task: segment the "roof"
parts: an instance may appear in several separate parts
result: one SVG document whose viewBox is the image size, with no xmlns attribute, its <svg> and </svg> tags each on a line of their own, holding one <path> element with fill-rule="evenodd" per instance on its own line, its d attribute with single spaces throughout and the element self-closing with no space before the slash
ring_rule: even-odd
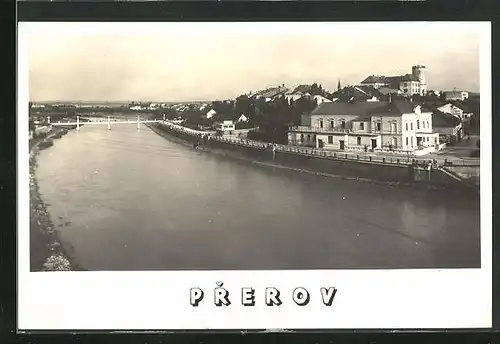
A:
<svg viewBox="0 0 500 344">
<path fill-rule="evenodd" d="M 433 127 L 455 127 L 459 125 L 461 121 L 456 117 L 450 114 L 444 113 L 438 110 L 434 110 L 432 114 L 432 123 Z"/>
<path fill-rule="evenodd" d="M 299 92 L 303 93 L 307 93 L 310 92 L 311 88 L 311 85 L 307 85 L 303 84 L 298 86 L 294 89 L 293 93 Z"/>
<path fill-rule="evenodd" d="M 464 113 L 473 113 L 474 111 L 472 106 L 460 100 L 453 100 L 448 102 L 450 103 L 456 107 L 461 109 Z"/>
<path fill-rule="evenodd" d="M 389 102 L 352 102 L 352 103 L 343 101 L 331 102 L 326 102 L 319 105 L 310 115 L 323 115 L 344 116 L 348 115 L 353 116 L 359 116 L 354 119 L 357 120 L 363 120 L 371 117 L 371 115 L 382 115 L 394 116 L 406 113 L 413 113 L 415 105 L 405 100 L 398 100 L 400 99 Z"/>
<path fill-rule="evenodd" d="M 284 87 L 274 87 L 270 88 L 263 90 L 260 91 L 255 94 L 256 96 L 260 96 L 266 98 L 271 98 L 277 95 L 284 93 L 288 91 L 288 88 Z"/>
<path fill-rule="evenodd" d="M 340 100 L 344 100 L 346 101 L 354 96 L 354 100 L 358 102 L 362 101 L 366 101 L 368 99 L 373 98 L 365 92 L 361 87 L 345 86 L 347 87 L 345 87 L 339 91 L 334 92 L 332 95 L 333 98 L 339 98 Z"/>
<path fill-rule="evenodd" d="M 385 94 L 384 94 L 377 89 L 371 86 L 365 85 L 362 85 L 354 87 L 364 92 L 368 95 L 370 96 L 374 96 L 378 98 L 384 98 Z"/>
<path fill-rule="evenodd" d="M 382 76 L 377 76 L 373 75 L 369 76 L 362 81 L 361 84 L 371 84 L 375 83 L 388 84 L 399 84 L 400 82 L 409 81 L 419 81 L 419 79 L 411 74 L 404 74 L 406 75 L 396 76 L 388 76 L 390 77 Z"/>
</svg>

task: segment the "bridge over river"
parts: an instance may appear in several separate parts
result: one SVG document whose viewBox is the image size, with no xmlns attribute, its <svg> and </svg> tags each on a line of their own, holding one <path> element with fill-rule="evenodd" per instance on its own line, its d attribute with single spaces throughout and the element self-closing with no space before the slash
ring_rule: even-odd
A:
<svg viewBox="0 0 500 344">
<path fill-rule="evenodd" d="M 83 125 L 79 131 L 71 131 L 51 147 L 40 152 L 36 174 L 41 193 L 64 245 L 80 267 L 91 270 L 266 269 L 393 268 L 480 267 L 479 233 L 479 201 L 471 197 L 462 199 L 444 194 L 315 176 L 255 165 L 196 150 L 158 136 L 145 126 L 142 131 L 127 123 L 111 123 L 113 130 L 104 130 L 100 125 Z"/>
</svg>

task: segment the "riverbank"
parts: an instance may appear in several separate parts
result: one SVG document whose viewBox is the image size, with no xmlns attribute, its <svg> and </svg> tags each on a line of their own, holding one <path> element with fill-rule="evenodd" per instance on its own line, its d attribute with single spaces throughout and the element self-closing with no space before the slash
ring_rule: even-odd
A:
<svg viewBox="0 0 500 344">
<path fill-rule="evenodd" d="M 335 158 L 328 156 L 315 156 L 304 153 L 300 154 L 284 150 L 277 151 L 273 159 L 273 152 L 263 143 L 252 146 L 226 141 L 220 138 L 214 138 L 203 142 L 203 150 L 234 159 L 243 160 L 260 166 L 292 170 L 299 172 L 321 175 L 331 177 L 389 185 L 415 187 L 425 190 L 437 190 L 450 192 L 454 191 L 463 192 L 471 192 L 478 195 L 478 189 L 456 178 L 437 169 L 430 171 L 412 168 L 412 166 L 404 163 L 389 163 L 389 160 L 378 161 Z M 173 129 L 166 125 L 158 124 L 149 126 L 154 132 L 176 142 L 191 146 L 201 138 L 185 131 Z"/>
<path fill-rule="evenodd" d="M 36 171 L 38 163 L 37 158 L 40 151 L 49 147 L 52 140 L 58 139 L 65 135 L 67 131 L 63 129 L 54 129 L 44 138 L 36 138 L 30 141 L 29 145 L 30 149 L 29 165 L 30 201 L 30 271 L 60 271 L 81 270 L 70 256 L 61 243 L 58 232 L 55 227 L 50 217 L 47 207 L 42 198 L 36 177 Z"/>
</svg>

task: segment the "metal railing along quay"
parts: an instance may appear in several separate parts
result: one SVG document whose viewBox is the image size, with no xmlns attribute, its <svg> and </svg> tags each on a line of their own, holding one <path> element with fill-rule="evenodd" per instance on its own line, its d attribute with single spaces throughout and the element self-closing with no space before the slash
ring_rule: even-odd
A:
<svg viewBox="0 0 500 344">
<path fill-rule="evenodd" d="M 391 152 L 384 155 L 374 153 L 355 151 L 335 151 L 316 148 L 287 145 L 275 144 L 277 152 L 282 152 L 335 160 L 346 160 L 398 165 L 406 165 L 415 164 L 425 166 L 431 161 L 439 166 L 471 166 L 478 167 L 480 162 L 468 161 L 464 159 L 454 159 L 431 157 L 417 157 L 410 155 L 406 156 L 402 155 L 391 155 Z M 232 137 L 217 136 L 207 132 L 187 128 L 177 124 L 173 124 L 168 122 L 164 123 L 173 130 L 195 136 L 201 136 L 209 134 L 209 139 L 236 145 L 248 147 L 272 150 L 273 143 L 263 142 L 240 138 Z"/>
</svg>

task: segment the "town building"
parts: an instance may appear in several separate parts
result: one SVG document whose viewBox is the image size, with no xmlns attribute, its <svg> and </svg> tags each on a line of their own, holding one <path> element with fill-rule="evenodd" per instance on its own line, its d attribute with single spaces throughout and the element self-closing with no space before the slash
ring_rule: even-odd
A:
<svg viewBox="0 0 500 344">
<path fill-rule="evenodd" d="M 436 147 L 439 143 L 439 134 L 433 131 L 432 113 L 404 99 L 391 99 L 387 101 L 372 102 L 340 101 L 321 104 L 309 114 L 302 115 L 301 126 L 291 127 L 288 134 L 289 144 L 303 146 L 335 150 L 348 150 L 395 151 L 414 152 L 427 147 Z"/>
<path fill-rule="evenodd" d="M 438 110 L 443 113 L 449 114 L 454 116 L 462 121 L 466 120 L 472 116 L 472 112 L 468 109 L 468 107 L 462 104 L 455 102 L 447 102 L 447 103 L 441 106 L 437 107 L 437 111 Z"/>
<path fill-rule="evenodd" d="M 305 95 L 301 92 L 293 92 L 291 93 L 287 93 L 285 96 L 285 98 L 289 104 L 293 102 L 295 102 L 300 99 L 304 97 Z"/>
<path fill-rule="evenodd" d="M 333 101 L 323 96 L 319 95 L 314 95 L 313 98 L 316 102 L 317 105 L 318 103 L 318 105 L 325 102 L 331 102 Z"/>
<path fill-rule="evenodd" d="M 398 90 L 403 94 L 407 96 L 411 96 L 415 94 L 425 95 L 427 91 L 427 86 L 426 67 L 422 65 L 417 65 L 412 67 L 412 73 L 398 76 L 383 76 L 373 75 L 369 76 L 362 81 L 360 85 L 371 87 L 377 89 L 382 88 L 386 88 L 394 90 Z"/>
<path fill-rule="evenodd" d="M 276 97 L 285 95 L 288 90 L 289 92 L 289 90 L 284 84 L 280 86 L 268 88 L 264 90 L 258 91 L 253 97 L 257 98 L 255 99 L 259 99 L 263 98 L 267 102 L 271 101 L 276 98 Z"/>
<path fill-rule="evenodd" d="M 245 115 L 243 114 L 242 113 L 238 119 L 238 122 L 246 122 L 248 121 L 248 117 Z"/>
<path fill-rule="evenodd" d="M 210 109 L 205 115 L 206 118 L 209 119 L 213 117 L 217 113 L 214 109 Z"/>
<path fill-rule="evenodd" d="M 216 134 L 221 136 L 232 135 L 234 134 L 235 129 L 235 125 L 233 121 L 231 120 L 222 120 L 224 121 L 217 122 L 216 125 Z"/>
<path fill-rule="evenodd" d="M 455 91 L 448 91 L 444 92 L 445 94 L 445 98 L 447 101 L 454 100 L 460 100 L 462 101 L 468 98 L 469 98 L 469 93 L 465 91 L 459 91 L 453 90 Z"/>
<path fill-rule="evenodd" d="M 459 141 L 463 138 L 463 121 L 459 118 L 451 114 L 443 112 L 438 110 L 433 112 L 433 116 L 432 114 L 434 131 L 439 134 L 439 138 L 440 142 L 445 143 L 451 143 Z"/>
</svg>

